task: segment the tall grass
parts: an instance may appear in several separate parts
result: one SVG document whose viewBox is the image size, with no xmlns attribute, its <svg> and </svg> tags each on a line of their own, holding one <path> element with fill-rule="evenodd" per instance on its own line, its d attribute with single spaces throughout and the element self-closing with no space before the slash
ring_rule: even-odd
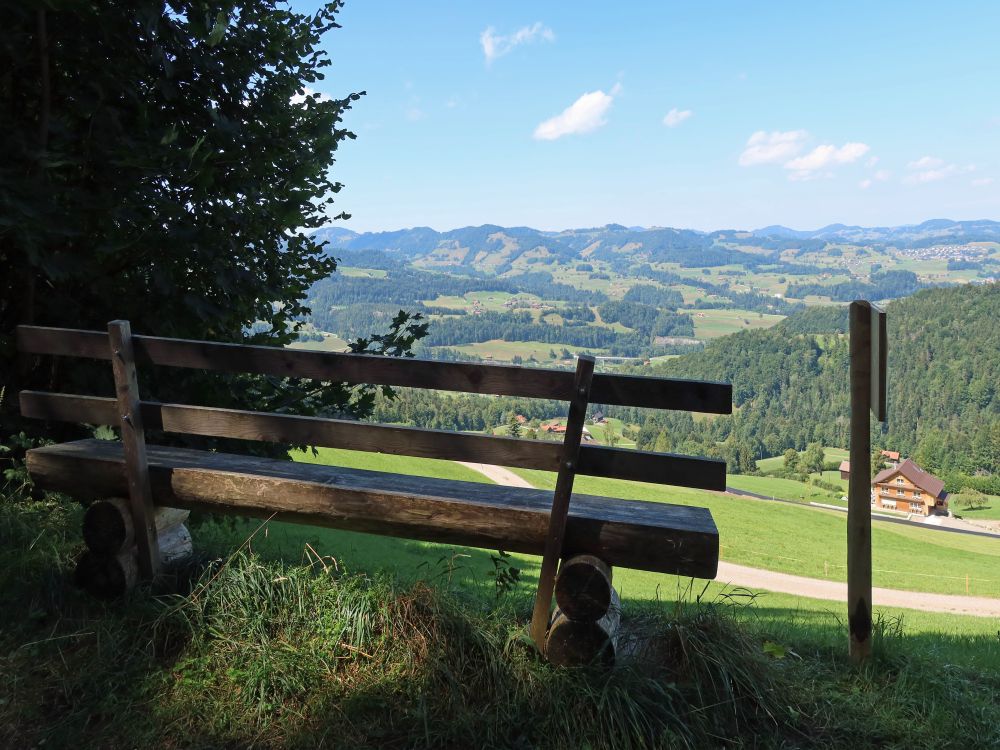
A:
<svg viewBox="0 0 1000 750">
<path fill-rule="evenodd" d="M 0 746 L 5 747 L 303 747 L 577 748 L 826 747 L 986 747 L 1000 745 L 1000 676 L 953 665 L 912 650 L 898 621 L 883 621 L 876 632 L 877 658 L 860 672 L 845 663 L 843 651 L 793 630 L 764 627 L 750 616 L 757 604 L 731 596 L 707 602 L 692 594 L 680 604 L 656 602 L 625 606 L 621 665 L 613 670 L 551 668 L 539 659 L 525 634 L 531 606 L 530 592 L 518 590 L 497 600 L 438 577 L 436 586 L 344 572 L 331 561 L 310 554 L 305 565 L 263 560 L 244 550 L 202 566 L 179 593 L 136 592 L 127 600 L 106 605 L 86 599 L 68 584 L 79 516 L 69 505 L 0 504 L 0 601 L 5 615 L 0 630 Z"/>
</svg>

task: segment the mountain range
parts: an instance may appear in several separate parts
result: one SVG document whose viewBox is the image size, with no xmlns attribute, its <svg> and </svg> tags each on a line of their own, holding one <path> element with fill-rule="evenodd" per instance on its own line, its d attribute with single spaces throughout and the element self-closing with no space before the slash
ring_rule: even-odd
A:
<svg viewBox="0 0 1000 750">
<path fill-rule="evenodd" d="M 313 236 L 327 242 L 329 250 L 378 250 L 412 259 L 420 257 L 441 265 L 500 267 L 529 252 L 541 257 L 552 256 L 564 262 L 591 258 L 612 261 L 626 254 L 644 253 L 653 261 L 659 258 L 683 261 L 689 255 L 693 265 L 712 265 L 713 252 L 721 263 L 756 261 L 785 250 L 818 251 L 829 245 L 848 244 L 878 248 L 916 249 L 941 244 L 1000 241 L 1000 222 L 988 220 L 955 221 L 946 219 L 933 219 L 920 224 L 891 227 L 866 227 L 835 224 L 811 231 L 796 230 L 777 225 L 747 231 L 727 229 L 710 232 L 664 227 L 628 227 L 618 224 L 609 224 L 601 227 L 546 231 L 526 227 L 472 226 L 440 232 L 428 227 L 417 227 L 392 231 L 358 233 L 342 227 L 328 227 L 317 230 Z"/>
</svg>

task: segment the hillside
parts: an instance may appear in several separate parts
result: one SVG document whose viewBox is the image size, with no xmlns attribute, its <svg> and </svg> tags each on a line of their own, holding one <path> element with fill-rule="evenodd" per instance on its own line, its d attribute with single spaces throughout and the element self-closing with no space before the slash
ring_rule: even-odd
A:
<svg viewBox="0 0 1000 750">
<path fill-rule="evenodd" d="M 925 290 L 888 306 L 890 351 L 888 424 L 874 442 L 913 456 L 931 471 L 973 473 L 979 470 L 1000 473 L 1000 329 L 994 324 L 1000 317 L 1000 288 L 994 284 Z M 794 315 L 769 330 L 741 332 L 709 343 L 705 350 L 676 358 L 654 368 L 658 374 L 732 381 L 737 412 L 733 417 L 687 426 L 668 416 L 660 426 L 653 420 L 644 429 L 643 441 L 650 442 L 664 426 L 690 433 L 704 441 L 733 438 L 749 445 L 755 455 L 776 455 L 786 447 L 803 448 L 807 442 L 818 441 L 828 445 L 848 445 L 848 349 L 843 308 L 818 308 Z"/>
</svg>

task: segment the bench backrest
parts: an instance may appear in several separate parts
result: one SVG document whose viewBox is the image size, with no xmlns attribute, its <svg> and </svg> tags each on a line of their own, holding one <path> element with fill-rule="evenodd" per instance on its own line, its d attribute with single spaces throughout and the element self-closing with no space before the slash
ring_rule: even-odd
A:
<svg viewBox="0 0 1000 750">
<path fill-rule="evenodd" d="M 576 397 L 573 371 L 490 364 L 420 360 L 131 335 L 136 363 L 142 364 L 313 379 L 321 381 L 423 388 L 447 391 L 572 401 Z M 282 414 L 141 401 L 141 417 L 145 428 L 193 435 L 300 444 L 559 471 L 563 445 L 559 443 Z M 725 490 L 725 463 L 721 460 L 583 444 L 573 473 L 716 490 Z M 726 414 L 731 412 L 730 384 L 677 379 L 594 373 L 586 401 L 590 403 Z M 25 390 L 20 395 L 21 414 L 25 417 L 100 425 L 121 426 L 119 406 L 117 399 Z M 108 332 L 20 325 L 17 331 L 18 350 L 24 354 L 65 356 L 115 360 Z"/>
</svg>

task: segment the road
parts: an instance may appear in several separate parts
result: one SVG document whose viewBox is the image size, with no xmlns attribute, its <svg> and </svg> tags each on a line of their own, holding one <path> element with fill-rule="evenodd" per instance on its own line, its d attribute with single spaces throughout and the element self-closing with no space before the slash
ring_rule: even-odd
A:
<svg viewBox="0 0 1000 750">
<path fill-rule="evenodd" d="M 962 521 L 957 519 L 940 517 L 945 523 L 938 524 L 893 517 L 886 515 L 872 513 L 872 521 L 914 526 L 922 528 L 961 534 L 999 538 L 1000 534 L 980 525 Z M 812 502 L 808 503 L 780 498 L 744 490 L 727 487 L 725 494 L 762 500 L 842 512 L 846 513 L 848 508 L 832 505 Z"/>
<path fill-rule="evenodd" d="M 847 602 L 847 585 L 842 583 L 776 572 L 720 561 L 716 581 L 734 586 L 766 590 L 824 600 Z M 877 606 L 906 608 L 924 611 L 1000 618 L 1000 599 L 980 597 L 926 593 L 873 587 L 873 604 Z M 514 487 L 533 488 L 531 484 L 506 468 L 485 464 L 459 462 L 465 466 L 482 474 L 497 484 Z"/>
</svg>

